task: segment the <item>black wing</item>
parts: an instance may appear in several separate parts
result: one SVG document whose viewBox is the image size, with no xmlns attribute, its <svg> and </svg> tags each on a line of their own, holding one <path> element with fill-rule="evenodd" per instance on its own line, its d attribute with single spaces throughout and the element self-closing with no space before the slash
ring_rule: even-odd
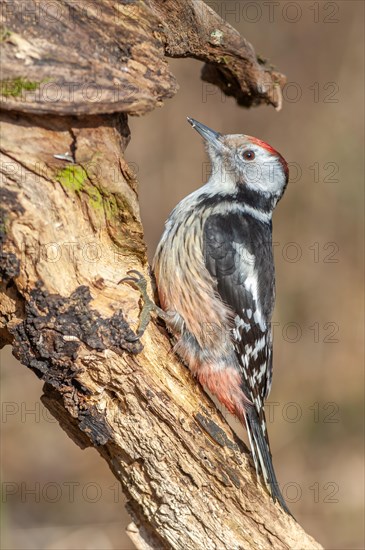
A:
<svg viewBox="0 0 365 550">
<path fill-rule="evenodd" d="M 272 373 L 272 340 L 270 323 L 274 299 L 274 274 L 271 238 L 271 225 L 263 223 L 248 215 L 231 213 L 228 215 L 218 214 L 210 216 L 204 226 L 204 258 L 206 267 L 217 284 L 217 291 L 223 301 L 228 305 L 235 315 L 235 322 L 232 326 L 233 340 L 238 360 L 242 370 L 243 378 L 242 386 L 245 393 L 252 402 L 259 413 L 270 390 Z"/>
<path fill-rule="evenodd" d="M 235 315 L 232 331 L 235 350 L 242 373 L 242 389 L 254 406 L 246 409 L 245 421 L 257 474 L 261 474 L 274 500 L 278 500 L 283 508 L 290 514 L 280 491 L 273 466 L 265 420 L 264 401 L 270 391 L 272 372 L 272 340 L 270 323 L 274 299 L 274 271 L 271 238 L 271 225 L 262 223 L 248 215 L 230 214 L 226 216 L 217 214 L 209 217 L 204 227 L 204 258 L 207 269 L 216 282 L 218 292 L 222 300 L 228 305 Z"/>
</svg>

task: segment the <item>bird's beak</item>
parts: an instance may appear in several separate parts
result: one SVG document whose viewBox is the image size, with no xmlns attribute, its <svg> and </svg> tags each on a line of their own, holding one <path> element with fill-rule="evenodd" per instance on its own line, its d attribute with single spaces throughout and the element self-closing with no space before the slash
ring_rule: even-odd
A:
<svg viewBox="0 0 365 550">
<path fill-rule="evenodd" d="M 188 121 L 192 126 L 203 138 L 206 141 L 214 146 L 222 146 L 220 139 L 222 137 L 221 134 L 213 130 L 201 123 L 187 116 Z"/>
</svg>

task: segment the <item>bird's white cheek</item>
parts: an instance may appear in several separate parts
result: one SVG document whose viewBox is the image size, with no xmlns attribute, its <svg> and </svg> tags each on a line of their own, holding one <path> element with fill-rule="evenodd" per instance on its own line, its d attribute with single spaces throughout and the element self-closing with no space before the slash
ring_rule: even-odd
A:
<svg viewBox="0 0 365 550">
<path fill-rule="evenodd" d="M 257 189 L 275 194 L 282 190 L 285 182 L 285 177 L 279 163 L 267 161 L 263 161 L 262 163 L 254 162 L 256 163 L 247 163 L 244 167 L 244 179 L 247 185 L 253 189 Z"/>
<path fill-rule="evenodd" d="M 256 162 L 248 162 L 244 163 L 242 168 L 243 176 L 244 181 L 250 186 L 254 188 L 258 186 L 263 180 L 265 176 L 263 168 L 261 164 Z"/>
<path fill-rule="evenodd" d="M 220 161 L 220 159 L 215 159 L 215 162 L 212 163 L 211 175 L 208 183 L 211 190 L 217 193 L 232 193 L 236 190 L 237 174 L 235 169 L 225 163 Z"/>
</svg>

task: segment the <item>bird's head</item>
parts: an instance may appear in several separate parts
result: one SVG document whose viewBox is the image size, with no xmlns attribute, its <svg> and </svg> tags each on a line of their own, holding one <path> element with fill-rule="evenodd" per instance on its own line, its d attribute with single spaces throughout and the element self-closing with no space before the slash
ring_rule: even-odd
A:
<svg viewBox="0 0 365 550">
<path fill-rule="evenodd" d="M 288 166 L 284 158 L 268 144 L 256 138 L 246 135 L 223 135 L 214 131 L 198 121 L 188 117 L 188 121 L 197 132 L 204 138 L 212 165 L 212 175 L 208 184 L 215 190 L 232 194 L 241 190 L 256 193 L 271 200 L 274 207 L 282 196 L 288 183 Z"/>
</svg>

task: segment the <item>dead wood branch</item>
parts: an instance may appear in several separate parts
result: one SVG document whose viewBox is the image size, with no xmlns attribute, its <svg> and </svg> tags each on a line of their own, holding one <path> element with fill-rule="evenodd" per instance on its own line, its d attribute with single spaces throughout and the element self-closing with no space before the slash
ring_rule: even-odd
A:
<svg viewBox="0 0 365 550">
<path fill-rule="evenodd" d="M 42 401 L 79 447 L 94 446 L 108 463 L 127 496 L 133 522 L 128 530 L 138 548 L 213 549 L 321 548 L 294 521 L 279 509 L 257 482 L 248 453 L 206 395 L 171 352 L 171 345 L 164 328 L 152 322 L 141 343 L 130 341 L 139 316 L 138 292 L 117 283 L 129 268 L 148 271 L 138 204 L 137 183 L 123 157 L 129 140 L 127 114 L 144 114 L 177 92 L 176 82 L 169 70 L 165 56 L 192 56 L 207 62 L 203 76 L 246 105 L 268 102 L 278 107 L 283 77 L 258 63 L 252 47 L 199 0 L 140 2 L 103 0 L 83 8 L 83 4 L 61 0 L 57 14 L 48 12 L 51 3 L 37 2 L 35 18 L 27 16 L 12 2 L 4 2 L 2 29 L 2 64 L 1 87 L 2 112 L 1 173 L 1 337 L 3 343 L 12 343 L 15 356 L 45 382 Z M 67 152 L 71 162 L 54 157 Z"/>
</svg>

